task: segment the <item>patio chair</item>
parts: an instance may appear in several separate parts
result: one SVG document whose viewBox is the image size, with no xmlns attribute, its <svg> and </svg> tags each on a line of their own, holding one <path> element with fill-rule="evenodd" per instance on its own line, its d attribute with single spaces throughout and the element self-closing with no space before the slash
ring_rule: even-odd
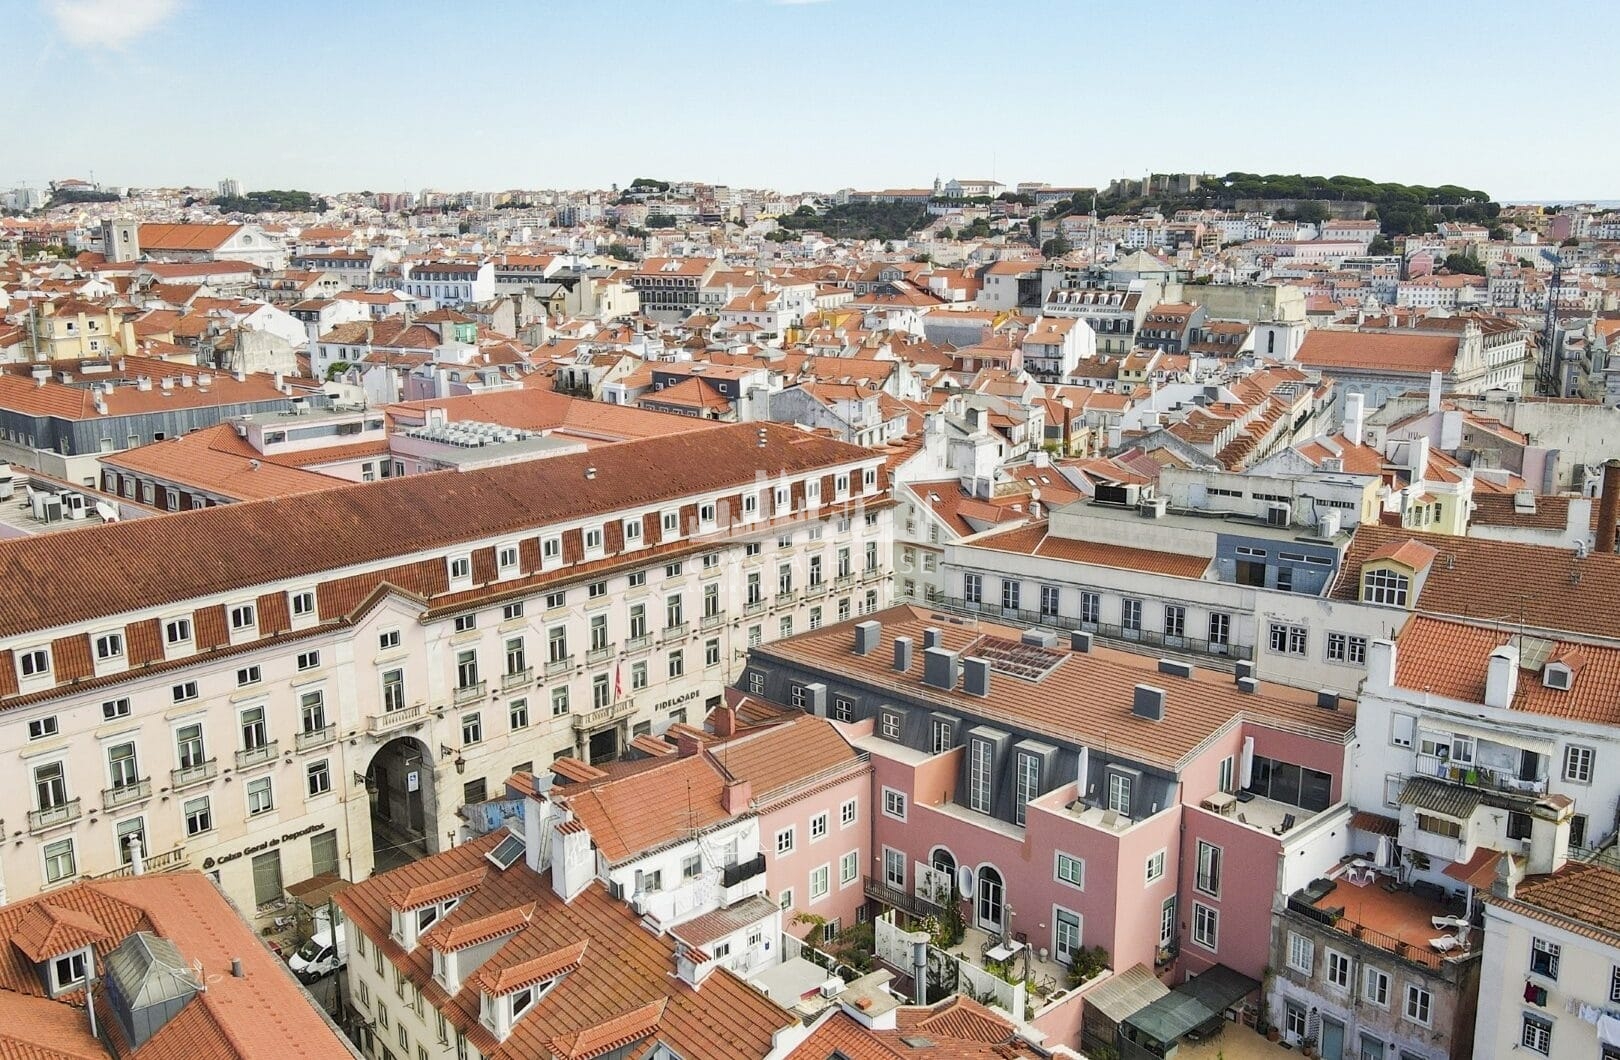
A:
<svg viewBox="0 0 1620 1060">
<path fill-rule="evenodd" d="M 1295 814 L 1289 813 L 1284 815 L 1283 819 L 1281 824 L 1273 829 L 1274 834 L 1281 835 L 1287 832 L 1293 828 L 1296 822 Z"/>
</svg>

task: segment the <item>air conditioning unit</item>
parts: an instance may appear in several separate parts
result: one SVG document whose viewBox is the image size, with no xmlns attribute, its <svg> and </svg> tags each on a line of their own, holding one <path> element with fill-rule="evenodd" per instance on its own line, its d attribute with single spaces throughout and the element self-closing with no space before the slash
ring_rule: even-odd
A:
<svg viewBox="0 0 1620 1060">
<path fill-rule="evenodd" d="M 1287 503 L 1272 503 L 1268 505 L 1266 516 L 1267 525 L 1275 527 L 1287 527 L 1291 525 L 1292 519 L 1292 505 Z"/>
</svg>

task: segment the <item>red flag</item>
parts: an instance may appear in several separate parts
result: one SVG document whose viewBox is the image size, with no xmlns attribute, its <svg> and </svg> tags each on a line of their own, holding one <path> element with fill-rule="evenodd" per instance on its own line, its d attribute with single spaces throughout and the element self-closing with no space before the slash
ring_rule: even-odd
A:
<svg viewBox="0 0 1620 1060">
<path fill-rule="evenodd" d="M 615 701 L 621 699 L 623 690 L 622 681 L 622 662 L 616 664 L 614 688 L 614 697 Z"/>
</svg>

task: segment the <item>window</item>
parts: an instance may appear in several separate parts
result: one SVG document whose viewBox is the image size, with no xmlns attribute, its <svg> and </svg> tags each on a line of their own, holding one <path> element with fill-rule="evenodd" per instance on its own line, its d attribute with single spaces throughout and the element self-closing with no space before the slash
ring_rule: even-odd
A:
<svg viewBox="0 0 1620 1060">
<path fill-rule="evenodd" d="M 330 792 L 332 787 L 329 760 L 322 759 L 311 763 L 307 766 L 306 773 L 307 792 L 309 796 L 318 796 Z"/>
<path fill-rule="evenodd" d="M 674 629 L 684 624 L 683 597 L 679 594 L 674 594 L 666 597 L 666 630 Z"/>
<path fill-rule="evenodd" d="M 237 669 L 236 679 L 239 686 L 244 686 L 259 683 L 263 677 L 259 664 Z"/>
<path fill-rule="evenodd" d="M 1410 581 L 1408 577 L 1392 570 L 1382 569 L 1367 570 L 1363 575 L 1362 590 L 1362 602 L 1406 607 Z"/>
<path fill-rule="evenodd" d="M 812 902 L 825 897 L 830 892 L 830 865 L 822 865 L 812 870 L 809 879 L 809 895 Z"/>
<path fill-rule="evenodd" d="M 1004 578 L 1001 582 L 1002 608 L 1008 611 L 1016 611 L 1020 608 L 1021 585 L 1018 581 Z"/>
<path fill-rule="evenodd" d="M 969 768 L 968 785 L 969 807 L 976 812 L 989 813 L 992 807 L 992 793 L 993 745 L 987 740 L 971 740 L 969 746 Z"/>
<path fill-rule="evenodd" d="M 1236 792 L 1235 779 L 1235 771 L 1236 761 L 1234 756 L 1227 756 L 1221 760 L 1219 764 L 1218 787 L 1221 792 L 1232 793 Z"/>
<path fill-rule="evenodd" d="M 1213 897 L 1219 897 L 1221 876 L 1222 849 L 1206 842 L 1199 841 L 1197 847 L 1197 872 L 1195 885 L 1198 890 Z"/>
<path fill-rule="evenodd" d="M 122 633 L 112 632 L 97 637 L 95 643 L 96 661 L 108 661 L 124 657 L 124 642 Z"/>
<path fill-rule="evenodd" d="M 885 787 L 883 791 L 883 810 L 885 815 L 898 820 L 905 821 L 907 814 L 907 802 L 905 794 L 894 789 Z"/>
<path fill-rule="evenodd" d="M 938 754 L 948 750 L 954 745 L 954 722 L 946 719 L 933 718 L 930 725 L 932 753 Z"/>
<path fill-rule="evenodd" d="M 1612 1003 L 1620 1002 L 1620 965 L 1616 965 L 1611 972 L 1611 978 L 1609 988 L 1609 1001 Z"/>
<path fill-rule="evenodd" d="M 587 554 L 600 554 L 603 549 L 604 537 L 602 528 L 598 527 L 584 529 L 583 538 L 584 549 Z"/>
<path fill-rule="evenodd" d="M 1161 906 L 1161 914 L 1159 940 L 1159 946 L 1168 946 L 1176 936 L 1176 919 L 1177 899 L 1175 895 L 1171 895 L 1164 900 Z"/>
<path fill-rule="evenodd" d="M 49 671 L 49 652 L 45 649 L 34 649 L 20 653 L 20 668 L 22 676 L 26 678 L 46 675 Z"/>
<path fill-rule="evenodd" d="M 969 604 L 982 604 L 982 576 L 970 573 L 964 575 L 964 601 Z M 846 572 L 840 570 L 841 575 Z"/>
<path fill-rule="evenodd" d="M 792 888 L 782 890 L 779 899 L 779 905 L 782 910 L 787 910 L 792 908 L 794 904 L 794 898 Z"/>
<path fill-rule="evenodd" d="M 110 785 L 112 789 L 121 789 L 133 786 L 139 782 L 139 774 L 136 749 L 134 742 L 125 742 L 109 746 L 107 751 Z"/>
<path fill-rule="evenodd" d="M 1530 1050 L 1545 1055 L 1550 1055 L 1550 1046 L 1552 1030 L 1552 1022 L 1526 1012 L 1522 1017 L 1521 1045 Z"/>
<path fill-rule="evenodd" d="M 561 537 L 553 536 L 542 539 L 542 563 L 548 566 L 561 560 Z"/>
<path fill-rule="evenodd" d="M 1346 954 L 1331 950 L 1327 950 L 1327 965 L 1326 978 L 1328 983 L 1342 990 L 1348 990 L 1350 986 L 1351 964 L 1350 957 Z"/>
<path fill-rule="evenodd" d="M 1390 976 L 1385 972 L 1375 967 L 1366 967 L 1363 982 L 1363 999 L 1372 1004 L 1382 1007 L 1388 1007 L 1390 986 Z"/>
<path fill-rule="evenodd" d="M 298 591 L 291 595 L 291 609 L 294 617 L 302 617 L 314 614 L 316 602 L 315 593 L 311 590 Z"/>
<path fill-rule="evenodd" d="M 552 689 L 551 695 L 552 717 L 565 716 L 569 711 L 569 689 L 565 686 L 560 686 Z"/>
<path fill-rule="evenodd" d="M 194 700 L 198 697 L 198 687 L 196 681 L 187 681 L 172 686 L 171 693 L 173 702 L 178 703 Z"/>
<path fill-rule="evenodd" d="M 395 712 L 404 708 L 405 702 L 402 669 L 392 669 L 383 672 L 381 676 L 383 705 L 385 712 Z"/>
<path fill-rule="evenodd" d="M 545 609 L 549 611 L 561 608 L 566 605 L 566 591 L 549 592 L 545 598 Z"/>
<path fill-rule="evenodd" d="M 1223 612 L 1213 612 L 1209 614 L 1208 629 L 1208 642 L 1212 649 L 1226 647 L 1230 642 L 1231 614 Z"/>
<path fill-rule="evenodd" d="M 233 632 L 251 629 L 256 625 L 256 609 L 254 604 L 242 604 L 230 609 L 230 626 Z"/>
<path fill-rule="evenodd" d="M 257 815 L 271 811 L 274 807 L 271 777 L 260 777 L 250 782 L 247 786 L 247 796 L 248 812 L 250 816 Z"/>
<path fill-rule="evenodd" d="M 668 656 L 667 676 L 671 679 L 681 677 L 684 673 L 684 652 L 680 650 L 671 650 Z"/>
<path fill-rule="evenodd" d="M 1214 950 L 1218 943 L 1218 912 L 1213 908 L 1195 902 L 1192 937 L 1194 943 L 1206 949 Z"/>
<path fill-rule="evenodd" d="M 212 829 L 211 808 L 209 796 L 201 796 L 186 801 L 183 805 L 183 813 L 187 837 L 194 836 L 208 832 Z"/>
<path fill-rule="evenodd" d="M 52 976 L 54 989 L 59 992 L 74 986 L 87 978 L 86 950 L 80 951 L 57 958 L 52 963 Z"/>
<path fill-rule="evenodd" d="M 68 838 L 44 845 L 43 852 L 46 882 L 54 883 L 69 879 L 76 875 L 76 864 L 73 840 Z"/>
<path fill-rule="evenodd" d="M 296 658 L 296 668 L 300 671 L 306 671 L 319 668 L 321 664 L 320 651 L 306 651 L 298 654 Z"/>
<path fill-rule="evenodd" d="M 1163 877 L 1165 872 L 1166 850 L 1160 850 L 1151 855 L 1146 859 L 1145 868 L 1145 884 L 1152 884 Z"/>
<path fill-rule="evenodd" d="M 840 868 L 840 886 L 846 886 L 852 883 L 857 879 L 859 872 L 859 851 L 853 850 L 842 855 L 839 862 Z"/>
<path fill-rule="evenodd" d="M 884 879 L 887 886 L 904 891 L 906 884 L 906 862 L 904 852 L 886 847 L 883 852 L 884 860 Z"/>
<path fill-rule="evenodd" d="M 599 599 L 607 595 L 607 581 L 598 581 L 589 584 L 587 588 L 588 599 Z"/>
<path fill-rule="evenodd" d="M 1027 802 L 1040 794 L 1040 758 L 1035 755 L 1020 753 L 1015 760 L 1015 800 L 1014 804 L 1015 822 L 1021 825 L 1025 823 Z"/>
<path fill-rule="evenodd" d="M 1166 605 L 1164 612 L 1164 635 L 1168 638 L 1184 638 L 1185 634 L 1186 616 L 1185 606 L 1180 605 Z"/>
<path fill-rule="evenodd" d="M 1100 611 L 1101 599 L 1098 593 L 1090 591 L 1082 591 L 1080 595 L 1080 620 L 1082 624 L 1094 626 L 1100 624 Z"/>
<path fill-rule="evenodd" d="M 463 745 L 476 744 L 481 742 L 482 738 L 481 712 L 474 712 L 463 715 L 461 719 L 461 737 Z"/>
<path fill-rule="evenodd" d="M 273 850 L 254 856 L 252 860 L 252 870 L 254 882 L 255 901 L 258 906 L 265 906 L 282 900 L 284 898 L 279 850 Z"/>
<path fill-rule="evenodd" d="M 453 623 L 454 632 L 460 633 L 475 629 L 477 625 L 477 617 L 475 613 L 466 613 L 455 616 Z"/>
<path fill-rule="evenodd" d="M 104 720 L 112 720 L 130 716 L 131 710 L 130 700 L 126 697 L 114 700 L 107 701 L 102 704 L 102 711 Z"/>
<path fill-rule="evenodd" d="M 388 651 L 400 647 L 401 641 L 401 633 L 398 629 L 379 632 L 379 651 Z"/>
<path fill-rule="evenodd" d="M 1427 1027 L 1431 1021 L 1432 996 L 1428 990 L 1416 985 L 1407 985 L 1405 992 L 1404 1016 L 1408 1020 Z"/>
<path fill-rule="evenodd" d="M 1121 605 L 1122 609 L 1121 626 L 1122 630 L 1128 633 L 1139 633 L 1142 629 L 1142 621 L 1143 605 L 1141 600 L 1132 598 L 1124 598 Z"/>
<path fill-rule="evenodd" d="M 1416 816 L 1416 827 L 1421 831 L 1454 839 L 1461 838 L 1462 828 L 1459 823 L 1448 819 L 1418 812 Z"/>
<path fill-rule="evenodd" d="M 829 816 L 827 812 L 823 812 L 811 817 L 809 824 L 809 837 L 812 842 L 818 841 L 826 836 L 829 830 Z"/>
<path fill-rule="evenodd" d="M 1535 937 L 1532 942 L 1530 968 L 1531 972 L 1550 980 L 1558 980 L 1561 945 Z"/>
<path fill-rule="evenodd" d="M 1291 1041 L 1295 1041 L 1307 1035 L 1308 1031 L 1308 1018 L 1306 1010 L 1301 1006 L 1292 1002 L 1286 1002 L 1284 1011 L 1285 1019 L 1284 1034 Z"/>
<path fill-rule="evenodd" d="M 566 627 L 559 625 L 550 627 L 547 631 L 547 658 L 549 664 L 563 664 L 568 662 L 570 658 L 567 644 Z"/>
<path fill-rule="evenodd" d="M 1314 962 L 1314 944 L 1309 937 L 1289 931 L 1287 963 L 1288 967 L 1307 976 L 1311 976 Z"/>
<path fill-rule="evenodd" d="M 601 709 L 609 706 L 612 701 L 612 694 L 609 675 L 604 673 L 592 676 L 592 709 Z"/>
<path fill-rule="evenodd" d="M 1568 745 L 1565 750 L 1563 768 L 1563 779 L 1569 782 L 1587 784 L 1592 780 L 1595 751 L 1590 746 Z"/>
<path fill-rule="evenodd" d="M 1128 775 L 1117 773 L 1110 773 L 1108 780 L 1108 808 L 1127 817 L 1131 814 L 1132 778 Z"/>
<path fill-rule="evenodd" d="M 505 646 L 506 673 L 509 677 L 523 674 L 528 669 L 526 658 L 525 642 L 522 636 L 506 639 Z"/>
<path fill-rule="evenodd" d="M 57 735 L 59 731 L 58 718 L 54 715 L 32 720 L 28 723 L 28 737 L 31 741 Z"/>
<path fill-rule="evenodd" d="M 1084 889 L 1084 860 L 1059 851 L 1056 856 L 1055 878 L 1059 881 Z"/>
<path fill-rule="evenodd" d="M 1042 617 L 1049 618 L 1057 617 L 1059 612 L 1060 589 L 1055 585 L 1042 585 L 1040 591 L 1040 613 Z"/>
<path fill-rule="evenodd" d="M 1416 724 L 1415 716 L 1399 713 L 1393 713 L 1391 724 L 1391 745 L 1409 748 L 1413 745 Z"/>
<path fill-rule="evenodd" d="M 882 711 L 880 715 L 881 729 L 881 734 L 884 738 L 896 741 L 900 740 L 901 728 L 900 714 L 893 711 Z"/>
<path fill-rule="evenodd" d="M 1343 633 L 1330 632 L 1327 636 L 1327 661 L 1364 666 L 1366 659 L 1367 639 L 1362 636 L 1355 636 Z"/>
<path fill-rule="evenodd" d="M 1269 629 L 1269 646 L 1272 653 L 1304 656 L 1307 651 L 1307 631 L 1305 627 L 1280 623 L 1271 623 Z"/>
<path fill-rule="evenodd" d="M 791 826 L 775 832 L 775 851 L 778 856 L 790 854 L 795 850 L 796 829 Z"/>
<path fill-rule="evenodd" d="M 503 606 L 502 621 L 511 621 L 522 618 L 525 612 L 524 603 L 521 601 L 514 601 Z"/>
<path fill-rule="evenodd" d="M 706 668 L 718 667 L 721 662 L 721 650 L 719 638 L 706 640 L 704 648 L 704 663 Z"/>
<path fill-rule="evenodd" d="M 631 690 L 638 691 L 647 688 L 649 680 L 647 662 L 643 660 L 633 663 L 631 667 Z"/>
<path fill-rule="evenodd" d="M 854 824 L 858 817 L 858 802 L 854 798 L 841 803 L 840 816 L 841 828 L 847 828 Z"/>
</svg>

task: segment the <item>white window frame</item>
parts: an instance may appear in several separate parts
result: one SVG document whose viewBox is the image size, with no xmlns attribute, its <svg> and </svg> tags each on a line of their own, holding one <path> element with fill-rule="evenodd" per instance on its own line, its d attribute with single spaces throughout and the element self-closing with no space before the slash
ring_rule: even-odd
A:
<svg viewBox="0 0 1620 1060">
<path fill-rule="evenodd" d="M 1216 907 L 1195 901 L 1193 907 L 1191 942 L 1204 949 L 1214 952 L 1218 949 L 1219 939 L 1219 912 Z"/>
<path fill-rule="evenodd" d="M 1085 889 L 1085 860 L 1062 851 L 1054 851 L 1054 880 L 1058 882 L 1082 891 Z"/>
<path fill-rule="evenodd" d="M 906 794 L 894 788 L 885 786 L 883 790 L 883 815 L 903 822 L 907 820 L 908 802 Z"/>
<path fill-rule="evenodd" d="M 1290 931 L 1288 935 L 1287 958 L 1287 967 L 1308 977 L 1313 974 L 1315 942 L 1308 936 Z"/>
</svg>

